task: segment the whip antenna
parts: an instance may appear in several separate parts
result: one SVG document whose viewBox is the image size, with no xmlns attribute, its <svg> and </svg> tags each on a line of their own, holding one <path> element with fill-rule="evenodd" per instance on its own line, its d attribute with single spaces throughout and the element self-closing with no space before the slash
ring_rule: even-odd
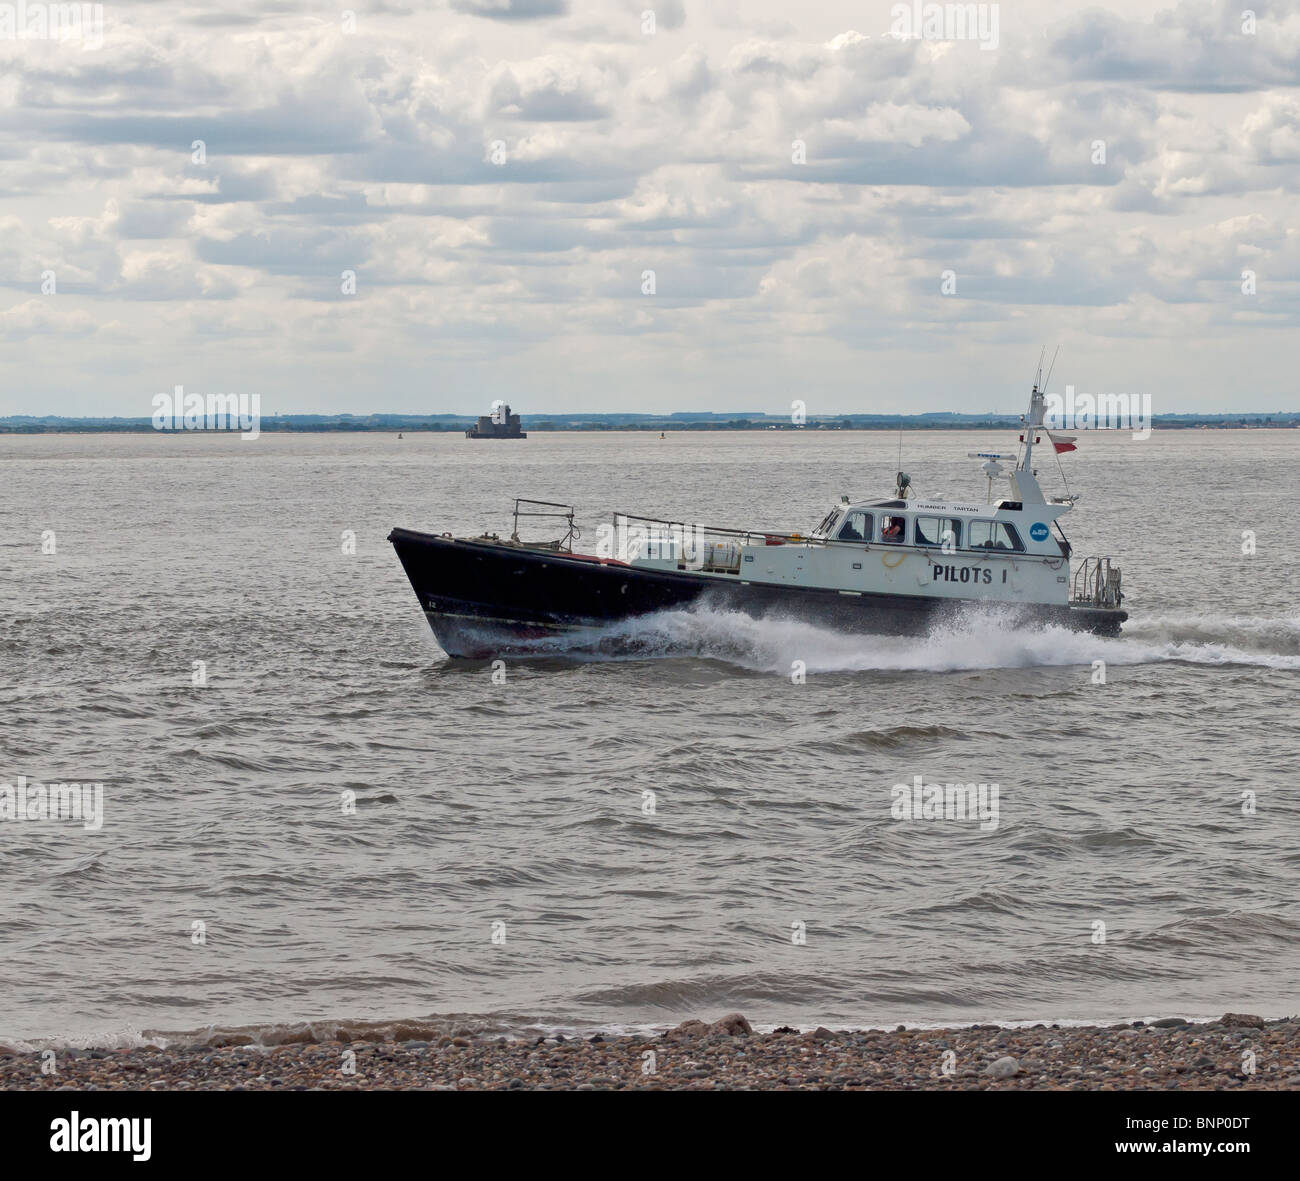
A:
<svg viewBox="0 0 1300 1181">
<path fill-rule="evenodd" d="M 1055 366 L 1056 360 L 1060 350 L 1059 344 L 1055 351 L 1051 365 L 1048 370 L 1047 376 L 1040 388 L 1045 392 Z"/>
</svg>

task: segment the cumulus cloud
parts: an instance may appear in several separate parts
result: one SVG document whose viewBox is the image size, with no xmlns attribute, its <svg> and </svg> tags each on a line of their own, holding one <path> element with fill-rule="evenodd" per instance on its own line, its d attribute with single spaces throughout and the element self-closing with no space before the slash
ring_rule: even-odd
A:
<svg viewBox="0 0 1300 1181">
<path fill-rule="evenodd" d="M 56 337 L 74 340 L 94 335 L 100 329 L 100 322 L 85 310 L 74 306 L 68 306 L 52 297 L 31 299 L 9 307 L 0 313 L 0 337 L 10 341 L 23 341 L 36 337 Z"/>
<path fill-rule="evenodd" d="M 569 10 L 568 0 L 451 0 L 451 7 L 456 11 L 502 21 L 525 21 L 564 15 Z"/>
<path fill-rule="evenodd" d="M 256 373 L 263 392 L 305 409 L 430 409 L 431 388 L 468 411 L 498 394 L 531 411 L 631 404 L 651 408 L 787 406 L 793 390 L 825 410 L 1015 406 L 1025 362 L 1043 340 L 1062 340 L 1096 389 L 1169 382 L 1188 405 L 1290 405 L 1297 362 L 1298 256 L 1291 195 L 1300 183 L 1300 12 L 1261 4 L 1253 31 L 1236 3 L 1184 1 L 1147 15 L 1118 0 L 1067 13 L 1045 0 L 1003 8 L 999 44 L 888 36 L 889 5 L 868 6 L 836 27 L 827 9 L 794 10 L 773 0 L 707 6 L 622 0 L 453 0 L 437 9 L 381 3 L 358 8 L 354 25 L 303 3 L 210 10 L 117 5 L 103 47 L 0 41 L 0 300 L 8 391 L 36 391 L 43 407 L 135 404 L 142 352 L 196 386 L 233 389 L 232 373 Z M 67 341 L 57 364 L 31 365 L 53 337 Z M 1260 388 L 1248 396 L 1234 388 L 1246 357 Z M 0 399 L 9 413 L 33 409 L 13 392 Z M 40 295 L 45 273 L 57 275 L 57 295 Z"/>
</svg>

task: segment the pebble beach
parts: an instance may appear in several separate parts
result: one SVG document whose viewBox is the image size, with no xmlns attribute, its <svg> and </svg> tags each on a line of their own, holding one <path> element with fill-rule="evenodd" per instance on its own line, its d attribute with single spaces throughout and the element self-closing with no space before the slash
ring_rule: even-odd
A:
<svg viewBox="0 0 1300 1181">
<path fill-rule="evenodd" d="M 689 1020 L 662 1034 L 509 1039 L 452 1029 L 437 1036 L 398 1025 L 323 1037 L 313 1028 L 278 1033 L 279 1045 L 260 1044 L 256 1032 L 214 1034 L 199 1042 L 114 1049 L 66 1049 L 44 1054 L 0 1045 L 0 1088 L 8 1090 L 884 1090 L 1300 1090 L 1300 1017 L 1269 1021 L 1253 1014 L 1226 1014 L 1219 1021 L 1194 1023 L 1178 1018 L 1103 1027 L 1003 1027 L 988 1025 L 944 1029 L 848 1030 L 782 1028 L 756 1032 L 741 1014 L 731 1014 L 714 1021 Z"/>
</svg>

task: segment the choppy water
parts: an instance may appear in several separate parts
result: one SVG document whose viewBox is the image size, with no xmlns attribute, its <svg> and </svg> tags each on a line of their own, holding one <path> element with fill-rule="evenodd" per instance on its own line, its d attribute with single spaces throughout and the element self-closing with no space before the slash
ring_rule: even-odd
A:
<svg viewBox="0 0 1300 1181">
<path fill-rule="evenodd" d="M 739 1009 L 757 1023 L 877 1024 L 1295 1012 L 1300 931 L 1296 689 L 1300 681 L 1299 541 L 1290 510 L 1300 486 L 1300 431 L 1163 433 L 1143 442 L 1088 435 L 1067 469 L 1084 498 L 1066 526 L 1078 554 L 1111 553 L 1122 561 L 1132 620 L 1119 640 L 1048 631 L 1023 636 L 979 615 L 925 640 L 843 636 L 725 614 L 673 613 L 631 625 L 631 653 L 610 661 L 552 651 L 493 680 L 489 665 L 448 661 L 436 647 L 385 536 L 392 524 L 462 533 L 506 526 L 513 495 L 575 502 L 588 525 L 615 509 L 737 525 L 808 528 L 840 493 L 887 493 L 897 461 L 897 435 L 538 435 L 522 443 L 473 443 L 451 436 L 0 437 L 0 657 L 0 781 L 103 781 L 104 827 L 0 820 L 0 1040 L 129 1041 L 143 1029 L 429 1018 L 494 1028 L 640 1026 Z M 982 477 L 964 452 L 1006 438 L 956 433 L 906 435 L 903 460 L 921 493 L 982 498 Z M 999 785 L 999 824 L 891 818 L 891 788 L 914 778 Z M 1242 529 L 1256 530 L 1258 553 L 1242 556 Z M 191 686 L 194 661 L 206 662 L 207 687 Z M 1107 684 L 1092 684 L 1093 661 L 1106 661 Z M 807 683 L 791 683 L 792 661 L 807 664 Z"/>
</svg>

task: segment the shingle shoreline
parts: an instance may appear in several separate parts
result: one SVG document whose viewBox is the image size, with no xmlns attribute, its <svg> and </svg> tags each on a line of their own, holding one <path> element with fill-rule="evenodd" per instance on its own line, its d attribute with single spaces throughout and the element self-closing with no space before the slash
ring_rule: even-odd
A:
<svg viewBox="0 0 1300 1181">
<path fill-rule="evenodd" d="M 37 1052 L 0 1052 L 0 1090 L 373 1090 L 396 1089 L 497 1090 L 861 1089 L 866 1090 L 1300 1090 L 1300 1018 L 1271 1021 L 1233 1013 L 1216 1022 L 1191 1024 L 1174 1019 L 1151 1025 L 1007 1028 L 995 1026 L 891 1031 L 792 1030 L 756 1033 L 742 1016 L 733 1014 L 710 1024 L 691 1020 L 660 1036 L 597 1034 L 589 1038 L 503 1039 L 459 1031 L 426 1040 L 325 1040 L 268 1046 L 196 1044 L 107 1050 L 59 1050 L 51 1061 Z"/>
</svg>

